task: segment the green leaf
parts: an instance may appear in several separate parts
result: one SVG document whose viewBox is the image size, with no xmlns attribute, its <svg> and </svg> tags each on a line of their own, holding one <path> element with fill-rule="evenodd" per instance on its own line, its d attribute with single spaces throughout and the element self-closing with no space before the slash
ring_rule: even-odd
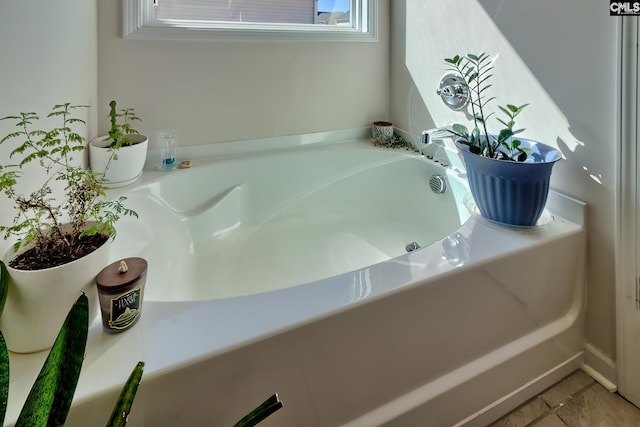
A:
<svg viewBox="0 0 640 427">
<path fill-rule="evenodd" d="M 473 141 L 479 141 L 480 135 L 480 129 L 476 127 L 472 130 L 471 136 Z"/>
<path fill-rule="evenodd" d="M 88 300 L 86 295 L 82 294 L 73 305 L 66 318 L 22 409 L 15 426 L 20 427 L 60 426 L 64 424 L 72 402 L 82 365 L 87 338 L 88 326 Z"/>
<path fill-rule="evenodd" d="M 282 408 L 283 404 L 279 399 L 277 393 L 271 396 L 239 421 L 233 427 L 253 427 L 276 411 Z"/>
<path fill-rule="evenodd" d="M 144 368 L 144 362 L 140 361 L 132 371 L 119 396 L 110 418 L 107 423 L 106 427 L 122 427 L 126 425 L 130 412 L 139 384 L 141 380 Z"/>
<path fill-rule="evenodd" d="M 486 63 L 488 62 L 490 63 L 492 58 L 487 54 L 485 54 L 483 53 L 479 59 L 478 61 L 478 65 L 479 67 L 483 67 L 488 65 L 490 65 Z"/>
<path fill-rule="evenodd" d="M 501 123 L 501 124 L 507 128 L 510 128 L 513 127 L 508 124 L 513 122 L 510 122 L 508 123 L 499 118 L 496 119 Z"/>
<path fill-rule="evenodd" d="M 513 116 L 511 112 L 507 108 L 502 106 L 498 106 L 499 109 L 506 115 L 510 118 L 514 117 Z"/>
<path fill-rule="evenodd" d="M 470 146 L 469 149 L 470 152 L 478 155 L 482 155 L 482 151 L 480 147 L 473 145 L 474 146 Z"/>
<path fill-rule="evenodd" d="M 8 352 L 4 338 L 0 331 L 0 425 L 4 425 L 4 420 L 5 418 L 8 400 L 9 386 L 9 377 L 10 377 Z"/>
<path fill-rule="evenodd" d="M 469 136 L 469 132 L 467 127 L 463 125 L 459 124 L 453 124 L 452 127 L 452 131 L 457 135 L 463 137 Z"/>
<path fill-rule="evenodd" d="M 6 266 L 4 262 L 0 261 L 0 317 L 2 314 L 8 293 L 9 275 Z"/>
<path fill-rule="evenodd" d="M 506 104 L 508 105 L 506 107 L 513 113 L 517 112 L 518 111 L 518 107 L 514 105 L 510 104 Z"/>
<path fill-rule="evenodd" d="M 508 128 L 506 129 L 502 129 L 499 134 L 498 137 L 499 141 L 504 141 L 511 137 L 513 134 L 512 130 Z"/>
<path fill-rule="evenodd" d="M 483 87 L 479 90 L 479 93 L 481 93 L 490 88 L 491 87 L 493 86 L 491 85 L 487 85 Z"/>
<path fill-rule="evenodd" d="M 458 55 L 456 55 L 450 58 L 445 58 L 445 61 L 450 64 L 455 65 L 457 65 L 458 64 L 460 60 L 460 56 Z"/>
</svg>

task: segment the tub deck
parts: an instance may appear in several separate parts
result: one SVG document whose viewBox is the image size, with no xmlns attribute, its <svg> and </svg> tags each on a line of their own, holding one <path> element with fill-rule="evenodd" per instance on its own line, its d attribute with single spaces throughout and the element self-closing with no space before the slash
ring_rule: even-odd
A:
<svg viewBox="0 0 640 427">
<path fill-rule="evenodd" d="M 473 215 L 464 224 L 425 247 L 367 267 L 291 287 L 221 299 L 169 301 L 158 296 L 146 299 L 140 321 L 134 328 L 120 335 L 106 335 L 96 321 L 91 327 L 84 366 L 67 426 L 87 425 L 87 420 L 106 421 L 122 384 L 138 360 L 146 361 L 146 369 L 128 425 L 230 425 L 273 392 L 278 392 L 285 406 L 263 425 L 293 426 L 454 425 L 484 425 L 580 366 L 584 337 L 584 204 L 554 193 L 547 204 L 553 217 L 545 226 L 524 231 L 497 226 Z M 14 420 L 46 353 L 11 356 L 12 376 L 8 420 Z M 147 169 L 142 184 L 155 180 L 160 173 Z"/>
</svg>

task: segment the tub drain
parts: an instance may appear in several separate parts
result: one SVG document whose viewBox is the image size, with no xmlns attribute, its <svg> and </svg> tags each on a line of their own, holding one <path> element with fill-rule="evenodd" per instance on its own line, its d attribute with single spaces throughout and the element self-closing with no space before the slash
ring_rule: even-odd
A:
<svg viewBox="0 0 640 427">
<path fill-rule="evenodd" d="M 420 245 L 416 242 L 412 242 L 408 244 L 407 244 L 405 248 L 407 252 L 411 252 L 416 250 L 420 248 Z"/>
<path fill-rule="evenodd" d="M 437 194 L 443 194 L 446 190 L 446 183 L 445 178 L 441 175 L 437 175 L 435 174 L 430 177 L 429 184 L 432 191 Z"/>
</svg>

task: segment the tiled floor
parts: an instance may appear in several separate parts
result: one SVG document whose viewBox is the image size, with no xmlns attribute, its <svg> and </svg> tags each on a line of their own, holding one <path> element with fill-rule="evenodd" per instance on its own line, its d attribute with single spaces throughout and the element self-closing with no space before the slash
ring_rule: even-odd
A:
<svg viewBox="0 0 640 427">
<path fill-rule="evenodd" d="M 552 387 L 494 423 L 490 427 L 590 427 L 594 426 L 603 427 L 633 427 L 640 426 L 640 410 L 617 394 L 608 391 L 582 371 L 576 371 Z"/>
</svg>

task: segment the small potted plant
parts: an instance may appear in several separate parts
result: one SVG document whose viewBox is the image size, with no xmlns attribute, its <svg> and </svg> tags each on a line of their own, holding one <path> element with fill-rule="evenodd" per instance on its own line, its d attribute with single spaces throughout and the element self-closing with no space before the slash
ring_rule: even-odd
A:
<svg viewBox="0 0 640 427">
<path fill-rule="evenodd" d="M 89 145 L 89 155 L 91 170 L 101 174 L 101 184 L 108 188 L 121 187 L 135 182 L 141 175 L 146 159 L 148 144 L 148 138 L 137 131 L 133 126 L 133 122 L 140 121 L 133 108 L 125 108 L 118 111 L 116 101 L 112 100 L 109 104 L 110 129 L 108 135 L 92 140 Z"/>
<path fill-rule="evenodd" d="M 470 104 L 473 126 L 471 130 L 460 124 L 453 124 L 451 132 L 456 138 L 456 144 L 461 151 L 465 162 L 471 193 L 482 216 L 496 222 L 514 226 L 532 226 L 536 224 L 544 209 L 548 194 L 550 178 L 553 165 L 562 158 L 561 152 L 553 147 L 528 139 L 517 137 L 523 130 L 515 128 L 515 119 L 528 104 L 518 106 L 511 104 L 497 107 L 505 115 L 503 119 L 495 118 L 503 127 L 497 134 L 489 132 L 488 121 L 495 114 L 488 111 L 488 104 L 496 99 L 487 94 L 486 90 L 492 86 L 488 82 L 492 75 L 492 59 L 485 53 L 477 55 L 471 53 L 465 56 L 457 55 L 451 58 L 445 58 L 445 62 L 454 72 L 459 74 L 470 95 Z"/>
<path fill-rule="evenodd" d="M 95 275 L 109 262 L 108 241 L 115 237 L 115 223 L 123 215 L 138 215 L 123 205 L 124 196 L 110 201 L 105 198 L 105 190 L 99 182 L 100 174 L 80 166 L 74 156 L 85 151 L 85 139 L 73 129 L 83 124 L 83 120 L 74 116 L 75 110 L 85 107 L 67 104 L 55 105 L 47 117 L 61 122 L 59 126 L 48 130 L 37 129 L 38 115 L 33 112 L 4 117 L 0 120 L 13 121 L 18 129 L 0 139 L 0 144 L 19 140 L 5 165 L 0 162 L 0 190 L 15 212 L 12 223 L 6 225 L 0 224 L 0 233 L 4 239 L 16 242 L 4 257 L 9 270 L 10 282 L 7 304 L 0 320 L 0 326 L 10 349 L 15 352 L 33 352 L 51 347 L 68 308 L 82 291 L 88 295 L 91 316 L 98 314 Z M 21 181 L 25 175 L 23 168 L 28 165 L 30 177 L 43 176 L 40 186 L 22 193 L 25 186 Z M 30 168 L 41 167 L 41 172 Z"/>
</svg>

